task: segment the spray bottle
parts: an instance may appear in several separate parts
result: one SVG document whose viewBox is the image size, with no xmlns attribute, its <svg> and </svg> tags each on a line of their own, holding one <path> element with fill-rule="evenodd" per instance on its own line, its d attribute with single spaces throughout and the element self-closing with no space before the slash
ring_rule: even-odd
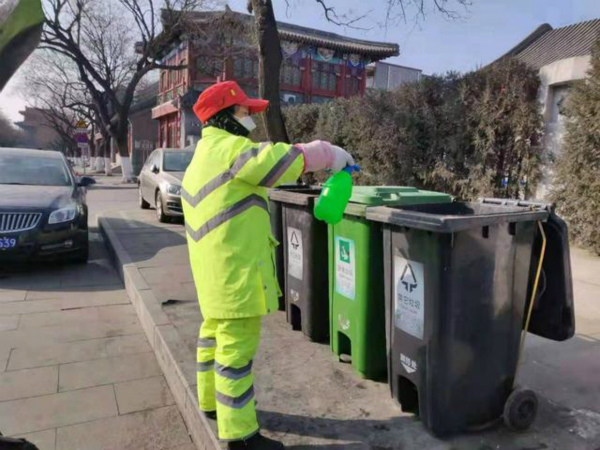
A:
<svg viewBox="0 0 600 450">
<path fill-rule="evenodd" d="M 352 191 L 353 183 L 351 173 L 361 169 L 357 164 L 352 166 L 348 166 L 339 172 L 330 177 L 324 184 L 320 195 L 314 207 L 314 214 L 317 219 L 322 220 L 331 225 L 335 225 L 341 221 L 348 202 L 352 195 Z"/>
</svg>

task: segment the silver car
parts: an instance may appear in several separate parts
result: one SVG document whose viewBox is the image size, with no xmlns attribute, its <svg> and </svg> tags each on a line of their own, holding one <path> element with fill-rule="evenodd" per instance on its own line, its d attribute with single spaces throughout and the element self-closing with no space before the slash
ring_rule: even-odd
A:
<svg viewBox="0 0 600 450">
<path fill-rule="evenodd" d="M 161 222 L 167 222 L 174 218 L 183 217 L 181 201 L 181 183 L 185 172 L 192 159 L 194 152 L 193 146 L 182 149 L 160 148 L 150 154 L 143 167 L 138 178 L 139 198 L 139 207 L 148 210 L 151 206 L 155 206 L 157 218 Z"/>
</svg>

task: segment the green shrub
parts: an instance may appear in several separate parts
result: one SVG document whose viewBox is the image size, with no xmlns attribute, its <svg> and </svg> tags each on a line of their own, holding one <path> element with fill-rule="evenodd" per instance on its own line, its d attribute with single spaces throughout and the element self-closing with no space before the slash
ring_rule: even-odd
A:
<svg viewBox="0 0 600 450">
<path fill-rule="evenodd" d="M 370 91 L 363 98 L 337 99 L 324 105 L 306 105 L 289 108 L 285 111 L 288 130 L 293 141 L 324 139 L 350 150 L 363 169 L 358 179 L 360 184 L 383 185 L 407 185 L 447 192 L 466 199 L 482 196 L 527 197 L 539 179 L 542 121 L 537 100 L 539 81 L 537 73 L 516 60 L 508 59 L 462 77 L 454 72 L 441 76 L 425 77 L 421 82 L 404 85 L 394 92 Z"/>
</svg>

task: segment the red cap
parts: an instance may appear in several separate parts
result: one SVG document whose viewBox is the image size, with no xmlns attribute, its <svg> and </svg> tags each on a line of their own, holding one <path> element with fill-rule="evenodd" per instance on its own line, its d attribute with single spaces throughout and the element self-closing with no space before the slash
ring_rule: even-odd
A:
<svg viewBox="0 0 600 450">
<path fill-rule="evenodd" d="M 201 93 L 193 108 L 195 114 L 204 124 L 218 112 L 231 106 L 236 105 L 248 106 L 251 114 L 260 113 L 268 107 L 270 101 L 259 99 L 253 99 L 248 97 L 238 84 L 234 81 L 227 81 L 214 84 Z"/>
</svg>

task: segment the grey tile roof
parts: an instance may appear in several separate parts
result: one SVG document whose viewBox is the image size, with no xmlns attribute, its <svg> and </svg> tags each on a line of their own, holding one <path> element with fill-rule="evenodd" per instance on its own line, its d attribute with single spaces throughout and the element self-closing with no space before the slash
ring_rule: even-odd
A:
<svg viewBox="0 0 600 450">
<path fill-rule="evenodd" d="M 390 43 L 365 40 L 348 37 L 333 33 L 278 21 L 278 29 L 281 39 L 312 45 L 321 46 L 328 48 L 350 53 L 356 53 L 369 56 L 372 61 L 376 61 L 385 58 L 399 55 L 400 49 L 398 43 Z M 227 16 L 248 23 L 253 23 L 254 19 L 252 15 L 229 10 L 223 11 L 198 11 L 193 13 L 194 21 L 199 23 L 208 22 L 211 18 Z"/>
<path fill-rule="evenodd" d="M 589 55 L 594 44 L 600 37 L 600 18 L 564 27 L 555 29 L 546 24 L 541 26 L 523 41 L 503 56 L 514 56 L 535 69 L 539 69 L 556 61 L 573 57 Z"/>
<path fill-rule="evenodd" d="M 399 45 L 395 43 L 389 43 L 364 40 L 343 36 L 333 33 L 292 24 L 282 22 L 278 22 L 278 30 L 281 38 L 296 42 L 300 42 L 308 44 L 319 45 L 343 51 L 354 52 L 381 58 L 399 55 Z"/>
</svg>

